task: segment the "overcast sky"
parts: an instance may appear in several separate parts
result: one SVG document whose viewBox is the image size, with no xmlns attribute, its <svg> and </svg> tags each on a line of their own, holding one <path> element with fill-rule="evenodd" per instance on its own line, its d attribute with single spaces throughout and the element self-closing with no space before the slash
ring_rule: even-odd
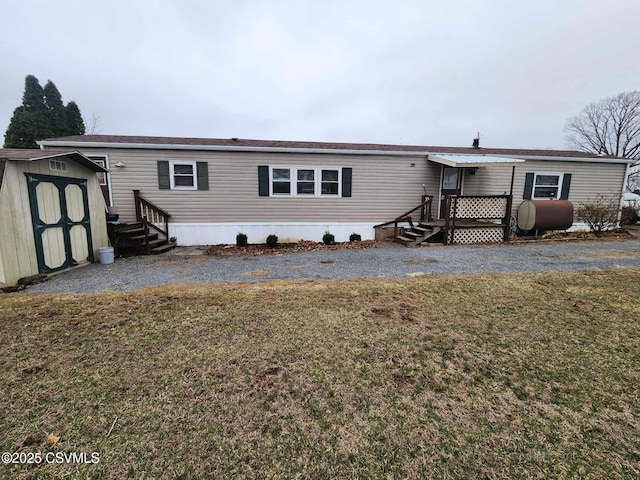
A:
<svg viewBox="0 0 640 480">
<path fill-rule="evenodd" d="M 93 115 L 100 119 L 97 133 L 107 134 L 357 142 L 457 146 L 469 146 L 478 130 L 482 147 L 565 148 L 564 123 L 589 103 L 620 92 L 640 89 L 640 0 L 503 0 L 341 1 L 177 0 L 173 1 L 5 0 L 0 8 L 3 25 L 0 47 L 0 132 L 5 132 L 13 111 L 21 102 L 26 74 L 34 74 L 43 86 L 49 78 L 56 84 L 66 102 L 76 100 L 90 129 Z"/>
</svg>

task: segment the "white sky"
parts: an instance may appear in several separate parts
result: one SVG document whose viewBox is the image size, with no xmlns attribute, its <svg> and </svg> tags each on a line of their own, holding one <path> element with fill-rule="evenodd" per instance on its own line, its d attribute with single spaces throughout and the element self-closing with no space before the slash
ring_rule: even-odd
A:
<svg viewBox="0 0 640 480">
<path fill-rule="evenodd" d="M 76 100 L 90 128 L 92 115 L 100 117 L 99 133 L 108 134 L 360 142 L 459 146 L 469 146 L 479 130 L 483 147 L 565 148 L 564 124 L 587 104 L 620 92 L 640 89 L 640 0 L 452 0 L 392 1 L 144 0 L 56 0 L 2 0 L 3 35 L 0 44 L 0 133 L 5 132 L 14 108 L 21 104 L 25 75 L 34 74 L 43 86 L 49 78 L 56 84 L 66 102 Z"/>
</svg>

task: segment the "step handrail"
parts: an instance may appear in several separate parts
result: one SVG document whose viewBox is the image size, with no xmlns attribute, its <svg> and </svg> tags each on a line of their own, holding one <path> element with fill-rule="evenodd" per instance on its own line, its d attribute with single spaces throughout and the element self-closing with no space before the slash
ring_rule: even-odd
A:
<svg viewBox="0 0 640 480">
<path fill-rule="evenodd" d="M 161 208 L 144 198 L 140 194 L 140 190 L 134 190 L 133 189 L 136 215 L 136 220 L 143 223 L 146 227 L 147 225 L 151 226 L 166 237 L 169 241 L 168 221 L 171 215 Z M 161 224 L 164 228 L 158 225 Z"/>
<path fill-rule="evenodd" d="M 394 223 L 394 236 L 398 236 L 398 224 L 407 220 L 413 228 L 413 222 L 410 214 L 421 208 L 420 217 L 421 222 L 422 221 L 431 217 L 431 208 L 433 197 L 433 195 L 422 195 L 422 202 L 417 206 L 397 217 L 393 220 L 376 225 L 372 228 L 377 228 L 389 225 Z"/>
</svg>

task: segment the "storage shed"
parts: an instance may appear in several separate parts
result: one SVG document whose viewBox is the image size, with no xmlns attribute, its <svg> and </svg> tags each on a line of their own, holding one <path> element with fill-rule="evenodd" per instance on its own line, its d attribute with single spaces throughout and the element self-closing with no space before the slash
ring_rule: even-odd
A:
<svg viewBox="0 0 640 480">
<path fill-rule="evenodd" d="M 14 285 L 21 278 L 41 273 L 46 274 L 61 271 L 97 259 L 98 248 L 108 245 L 104 199 L 96 173 L 108 171 L 79 152 L 56 153 L 25 149 L 0 149 L 0 286 Z"/>
</svg>

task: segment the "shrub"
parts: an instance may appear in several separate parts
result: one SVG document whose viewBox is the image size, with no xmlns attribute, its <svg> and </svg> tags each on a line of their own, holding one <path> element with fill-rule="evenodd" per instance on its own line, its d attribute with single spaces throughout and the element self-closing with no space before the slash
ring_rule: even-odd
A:
<svg viewBox="0 0 640 480">
<path fill-rule="evenodd" d="M 272 247 L 272 248 L 276 246 L 278 241 L 278 237 L 274 234 L 270 234 L 266 239 L 266 242 L 267 246 Z"/>
<path fill-rule="evenodd" d="M 624 206 L 621 211 L 621 216 L 620 225 L 632 225 L 637 222 L 639 218 L 638 213 L 634 207 L 628 206 Z"/>
<path fill-rule="evenodd" d="M 247 246 L 248 242 L 248 238 L 246 234 L 242 233 L 238 233 L 236 237 L 236 245 L 239 247 L 243 247 Z"/>
<path fill-rule="evenodd" d="M 613 195 L 608 195 L 598 194 L 594 200 L 590 200 L 580 205 L 576 212 L 578 219 L 585 222 L 589 227 L 592 232 L 600 233 L 617 225 L 620 211 L 620 197 Z"/>
<path fill-rule="evenodd" d="M 333 245 L 335 242 L 335 238 L 333 234 L 332 234 L 328 231 L 327 230 L 323 236 L 323 243 L 326 245 Z"/>
<path fill-rule="evenodd" d="M 350 242 L 361 241 L 361 235 L 356 233 L 352 233 L 349 238 L 349 240 Z"/>
</svg>

